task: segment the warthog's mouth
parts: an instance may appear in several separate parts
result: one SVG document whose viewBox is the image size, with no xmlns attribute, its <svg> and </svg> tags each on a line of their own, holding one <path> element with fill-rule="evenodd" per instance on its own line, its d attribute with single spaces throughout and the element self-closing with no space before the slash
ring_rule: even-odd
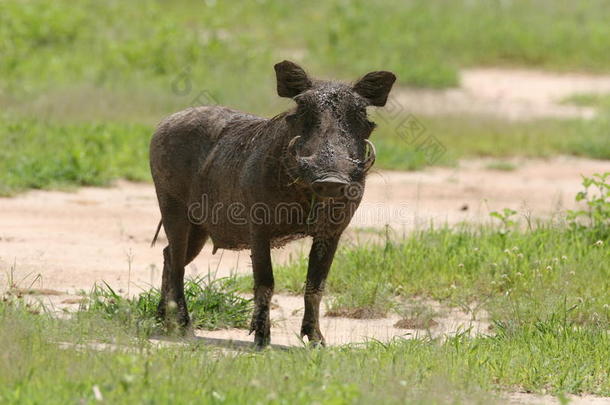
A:
<svg viewBox="0 0 610 405">
<path fill-rule="evenodd" d="M 328 198 L 335 198 L 345 196 L 345 193 L 350 183 L 346 180 L 342 178 L 337 175 L 330 175 L 319 179 L 311 183 L 311 187 L 315 194 L 321 197 Z"/>
</svg>

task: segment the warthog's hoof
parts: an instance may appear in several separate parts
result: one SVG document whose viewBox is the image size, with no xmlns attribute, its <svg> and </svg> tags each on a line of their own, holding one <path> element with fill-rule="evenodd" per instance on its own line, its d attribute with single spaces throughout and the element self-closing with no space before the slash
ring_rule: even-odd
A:
<svg viewBox="0 0 610 405">
<path fill-rule="evenodd" d="M 168 304 L 161 300 L 157 309 L 157 320 L 162 323 L 165 329 L 170 333 L 178 333 L 182 335 L 188 335 L 190 323 L 190 318 L 185 303 L 182 305 L 177 305 L 173 300 Z"/>
<path fill-rule="evenodd" d="M 255 327 L 254 322 L 250 330 L 250 334 L 255 333 L 254 341 L 255 349 L 257 350 L 261 350 L 270 345 L 271 337 L 270 331 L 270 327 L 268 324 L 261 327 Z"/>
<path fill-rule="evenodd" d="M 319 329 L 310 324 L 303 324 L 301 330 L 301 335 L 300 333 L 301 338 L 307 337 L 310 345 L 313 347 L 325 347 L 326 343 L 324 337 Z"/>
<path fill-rule="evenodd" d="M 259 351 L 264 349 L 270 345 L 270 334 L 255 334 L 254 345 L 255 350 Z"/>
<path fill-rule="evenodd" d="M 271 337 L 270 326 L 269 312 L 266 310 L 255 309 L 251 320 L 249 333 L 251 334 L 254 332 L 255 336 L 254 340 L 255 348 L 259 350 L 264 348 L 270 344 Z"/>
</svg>

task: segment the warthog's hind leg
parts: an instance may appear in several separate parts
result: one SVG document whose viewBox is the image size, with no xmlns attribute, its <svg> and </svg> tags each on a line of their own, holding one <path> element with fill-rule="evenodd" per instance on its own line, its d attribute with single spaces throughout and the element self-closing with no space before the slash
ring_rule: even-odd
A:
<svg viewBox="0 0 610 405">
<path fill-rule="evenodd" d="M 190 321 L 184 294 L 184 267 L 188 260 L 192 260 L 194 248 L 189 248 L 189 240 L 192 234 L 191 227 L 187 217 L 186 206 L 182 203 L 168 198 L 162 200 L 164 204 L 160 204 L 163 224 L 168 241 L 168 245 L 164 250 L 164 265 L 162 278 L 161 299 L 158 308 L 158 315 L 170 330 L 175 326 L 186 327 Z"/>
<path fill-rule="evenodd" d="M 270 244 L 268 238 L 257 236 L 252 236 L 252 242 L 251 255 L 253 268 L 254 282 L 254 300 L 255 306 L 250 329 L 250 333 L 255 332 L 255 337 L 254 341 L 257 349 L 261 349 L 270 344 L 270 302 L 273 295 L 274 286 L 274 282 L 270 252 Z"/>
</svg>

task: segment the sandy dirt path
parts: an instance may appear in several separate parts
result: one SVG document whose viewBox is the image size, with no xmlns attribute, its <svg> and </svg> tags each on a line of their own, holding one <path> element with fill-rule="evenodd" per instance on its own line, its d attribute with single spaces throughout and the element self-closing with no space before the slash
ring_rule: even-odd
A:
<svg viewBox="0 0 610 405">
<path fill-rule="evenodd" d="M 431 115 L 485 115 L 512 120 L 529 120 L 539 118 L 592 118 L 596 113 L 596 108 L 559 104 L 564 97 L 579 93 L 592 93 L 599 94 L 610 93 L 610 76 L 606 75 L 595 76 L 575 73 L 554 73 L 524 69 L 479 68 L 462 70 L 460 74 L 461 80 L 461 87 L 442 90 L 420 89 L 401 89 L 393 94 L 394 108 L 401 108 L 414 114 Z"/>
<path fill-rule="evenodd" d="M 5 285 L 12 268 L 16 281 L 28 275 L 41 275 L 40 287 L 71 291 L 90 288 L 95 281 L 104 280 L 126 291 L 130 280 L 132 289 L 158 283 L 162 266 L 161 251 L 165 243 L 163 233 L 156 247 L 149 247 L 159 216 L 153 185 L 119 181 L 111 188 L 83 188 L 73 192 L 51 191 L 31 191 L 12 198 L 0 198 L 0 285 Z M 463 161 L 459 168 L 433 168 L 416 172 L 400 172 L 382 171 L 372 173 L 369 177 L 363 202 L 344 238 L 344 244 L 370 237 L 368 232 L 358 232 L 358 228 L 381 227 L 389 225 L 398 233 L 427 226 L 432 222 L 437 225 L 452 224 L 463 221 L 490 221 L 489 212 L 507 207 L 535 216 L 549 216 L 561 209 L 574 207 L 573 197 L 580 188 L 581 176 L 610 170 L 610 162 L 562 157 L 549 160 L 517 161 L 517 169 L 509 172 L 486 169 L 486 160 Z M 211 246 L 207 245 L 186 273 L 197 274 L 218 271 L 218 275 L 227 275 L 231 271 L 248 272 L 250 268 L 249 254 L 245 252 L 221 251 L 211 255 Z M 280 263 L 307 251 L 309 241 L 303 240 L 274 251 L 274 260 Z"/>
<path fill-rule="evenodd" d="M 165 241 L 163 236 L 155 248 L 149 247 L 159 215 L 153 185 L 121 181 L 111 188 L 83 188 L 73 192 L 51 191 L 33 191 L 11 198 L 0 198 L 0 287 L 7 288 L 10 278 L 21 287 L 28 287 L 35 280 L 33 287 L 56 290 L 62 294 L 46 296 L 58 307 L 74 307 L 75 293 L 81 289 L 88 291 L 94 283 L 104 280 L 121 292 L 133 294 L 151 285 L 159 286 L 162 263 L 161 251 Z M 610 162 L 560 157 L 552 159 L 516 162 L 518 168 L 510 173 L 486 169 L 487 160 L 463 161 L 459 168 L 433 168 L 418 172 L 375 172 L 370 175 L 362 204 L 342 243 L 364 241 L 375 236 L 370 232 L 358 232 L 362 228 L 391 226 L 397 236 L 430 225 L 454 224 L 463 221 L 481 222 L 490 221 L 489 212 L 509 207 L 536 217 L 549 217 L 561 209 L 574 207 L 573 196 L 580 188 L 581 176 L 610 170 Z M 425 332 L 394 328 L 396 317 L 374 320 L 360 320 L 324 317 L 322 326 L 331 345 L 362 341 L 372 338 L 386 340 L 396 336 L 414 336 Z M 273 311 L 273 334 L 275 344 L 299 345 L 298 333 L 302 314 L 302 298 L 278 295 L 275 299 L 276 307 Z M 206 246 L 203 252 L 187 270 L 190 275 L 204 274 L 211 270 L 221 276 L 234 272 L 250 273 L 250 262 L 248 252 L 219 251 L 216 255 L 211 255 L 211 246 Z M 473 324 L 476 330 L 485 331 L 485 322 L 471 322 L 469 315 L 449 309 L 430 333 L 437 334 L 450 333 Z M 303 240 L 273 252 L 275 263 L 288 260 L 307 251 L 309 241 Z M 252 341 L 244 331 L 227 330 L 214 332 L 198 331 L 199 337 Z"/>
<path fill-rule="evenodd" d="M 505 398 L 508 404 L 546 405 L 559 405 L 566 402 L 559 401 L 559 399 L 550 395 L 540 395 L 528 393 L 511 393 L 513 394 L 506 395 Z M 566 395 L 566 399 L 568 400 L 570 405 L 610 405 L 610 397 L 600 397 L 592 395 L 584 395 L 580 396 L 572 395 Z"/>
</svg>

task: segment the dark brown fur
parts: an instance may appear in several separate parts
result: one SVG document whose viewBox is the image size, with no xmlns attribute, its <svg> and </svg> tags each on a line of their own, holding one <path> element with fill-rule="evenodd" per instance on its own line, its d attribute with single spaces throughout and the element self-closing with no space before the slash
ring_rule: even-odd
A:
<svg viewBox="0 0 610 405">
<path fill-rule="evenodd" d="M 164 250 L 164 265 L 159 315 L 166 320 L 171 311 L 182 326 L 190 323 L 183 292 L 184 267 L 198 255 L 207 239 L 211 238 L 215 249 L 250 249 L 253 267 L 255 307 L 251 325 L 257 347 L 263 347 L 270 342 L 269 304 L 273 293 L 274 282 L 269 248 L 279 247 L 292 240 L 307 236 L 313 237 L 305 291 L 305 311 L 301 333 L 314 343 L 325 344 L 319 328 L 319 307 L 325 281 L 341 235 L 360 203 L 366 172 L 372 163 L 367 157 L 367 139 L 375 126 L 366 119 L 366 105 L 383 106 L 396 77 L 388 72 L 371 72 L 353 86 L 341 83 L 311 80 L 303 70 L 292 62 L 284 61 L 275 66 L 279 95 L 293 98 L 298 106 L 269 120 L 220 106 L 191 108 L 171 115 L 160 124 L 151 141 L 150 162 L 168 245 Z"/>
</svg>

